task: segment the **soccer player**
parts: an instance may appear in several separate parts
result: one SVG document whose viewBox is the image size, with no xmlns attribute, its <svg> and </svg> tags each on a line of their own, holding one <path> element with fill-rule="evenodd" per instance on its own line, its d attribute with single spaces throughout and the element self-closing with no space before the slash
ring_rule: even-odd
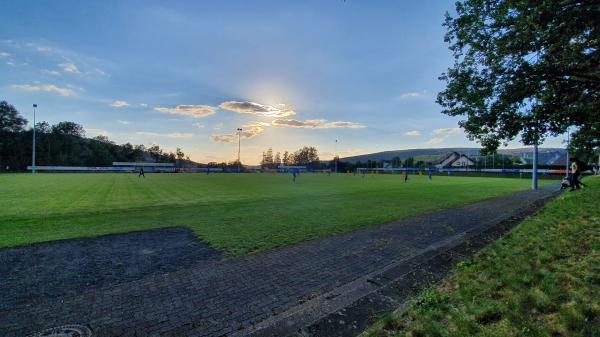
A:
<svg viewBox="0 0 600 337">
<path fill-rule="evenodd" d="M 407 183 L 408 177 L 408 168 L 405 172 L 404 177 L 404 183 Z"/>
<path fill-rule="evenodd" d="M 143 167 L 140 167 L 140 172 L 139 170 L 138 179 L 139 177 L 143 177 L 145 178 L 144 170 Z"/>
<path fill-rule="evenodd" d="M 432 180 L 432 172 L 431 168 L 428 172 L 428 176 L 429 180 Z"/>
</svg>

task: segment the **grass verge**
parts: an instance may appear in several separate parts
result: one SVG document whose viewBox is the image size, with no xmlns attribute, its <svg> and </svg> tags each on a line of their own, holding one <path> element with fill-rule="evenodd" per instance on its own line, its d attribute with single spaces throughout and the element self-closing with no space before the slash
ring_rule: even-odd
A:
<svg viewBox="0 0 600 337">
<path fill-rule="evenodd" d="M 472 259 L 458 263 L 451 275 L 439 284 L 424 291 L 409 304 L 406 311 L 390 314 L 362 334 L 362 337 L 417 336 L 571 336 L 600 337 L 600 178 L 591 178 L 587 181 L 589 188 L 573 193 L 566 192 L 545 206 L 539 214 L 526 220 L 508 234 L 484 249 Z"/>
</svg>

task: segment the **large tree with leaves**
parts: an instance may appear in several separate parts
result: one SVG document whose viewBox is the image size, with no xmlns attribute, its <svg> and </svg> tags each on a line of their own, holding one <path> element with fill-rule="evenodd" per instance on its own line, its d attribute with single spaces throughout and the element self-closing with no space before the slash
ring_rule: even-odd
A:
<svg viewBox="0 0 600 337">
<path fill-rule="evenodd" d="M 589 133 L 580 139 L 599 140 L 600 103 L 600 2 L 596 0 L 463 0 L 456 2 L 456 15 L 447 14 L 445 24 L 447 31 L 446 38 L 456 62 L 440 79 L 446 81 L 446 89 L 438 94 L 437 102 L 443 107 L 443 114 L 464 117 L 460 124 L 472 140 L 478 140 L 487 152 L 496 150 L 498 146 L 520 136 L 523 143 L 527 145 L 539 143 L 549 135 L 557 135 L 565 132 L 568 127 L 573 126 L 581 133 Z"/>
<path fill-rule="evenodd" d="M 0 101 L 0 131 L 7 132 L 18 132 L 23 130 L 27 123 L 26 119 L 22 117 L 14 106 L 5 101 Z"/>
</svg>

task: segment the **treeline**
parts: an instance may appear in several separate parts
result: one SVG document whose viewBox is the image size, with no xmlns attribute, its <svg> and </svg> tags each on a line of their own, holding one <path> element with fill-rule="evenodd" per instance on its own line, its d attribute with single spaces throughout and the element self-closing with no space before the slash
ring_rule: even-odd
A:
<svg viewBox="0 0 600 337">
<path fill-rule="evenodd" d="M 36 138 L 36 165 L 41 166 L 111 166 L 114 161 L 130 162 L 141 161 L 170 162 L 185 166 L 192 163 L 186 155 L 178 148 L 175 153 L 165 151 L 157 145 L 149 147 L 142 145 L 133 145 L 129 143 L 119 145 L 111 141 L 106 136 L 99 136 L 92 138 L 86 138 L 83 126 L 73 122 L 66 121 L 51 125 L 46 122 L 40 122 L 35 124 Z M 32 163 L 32 147 L 33 131 L 31 127 L 27 128 L 28 121 L 20 115 L 16 108 L 3 100 L 0 104 L 0 171 L 22 171 Z"/>
<path fill-rule="evenodd" d="M 314 146 L 306 147 L 306 146 L 293 152 L 284 151 L 283 154 L 276 152 L 274 156 L 272 148 L 269 148 L 266 152 L 262 152 L 261 167 L 274 169 L 282 165 L 291 166 L 291 165 L 306 166 L 311 169 L 318 169 L 323 168 L 318 155 L 318 151 Z"/>
<path fill-rule="evenodd" d="M 363 162 L 359 161 L 353 163 L 343 161 L 336 157 L 329 161 L 323 162 L 319 160 L 317 148 L 312 147 L 304 147 L 292 153 L 285 151 L 281 154 L 280 152 L 275 152 L 270 148 L 262 154 L 261 167 L 264 168 L 274 169 L 282 165 L 292 165 L 305 166 L 310 169 L 326 169 L 335 170 L 337 165 L 337 172 L 353 172 L 358 168 L 382 168 L 386 167 L 397 168 L 403 168 L 405 167 L 423 169 L 434 167 L 437 162 L 441 157 L 436 157 L 429 160 L 423 160 L 418 157 L 410 157 L 403 159 L 399 157 L 395 157 L 390 160 L 368 160 Z M 496 154 L 485 156 L 476 156 L 470 157 L 476 164 L 471 167 L 482 168 L 522 168 L 524 163 L 518 157 Z M 547 168 L 543 164 L 540 168 Z"/>
</svg>

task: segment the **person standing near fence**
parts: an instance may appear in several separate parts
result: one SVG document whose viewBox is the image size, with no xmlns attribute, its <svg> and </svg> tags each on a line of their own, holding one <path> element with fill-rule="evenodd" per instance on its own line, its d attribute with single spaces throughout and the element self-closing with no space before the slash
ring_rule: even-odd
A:
<svg viewBox="0 0 600 337">
<path fill-rule="evenodd" d="M 138 173 L 138 178 L 143 177 L 145 178 L 144 170 L 143 167 L 140 167 L 139 174 Z"/>
<path fill-rule="evenodd" d="M 576 157 L 571 157 L 573 158 L 570 158 L 571 165 L 570 166 L 570 182 L 571 190 L 569 191 L 573 191 L 581 188 L 581 181 L 580 183 L 579 178 L 581 171 L 581 165 L 580 167 L 579 162 Z"/>
</svg>

